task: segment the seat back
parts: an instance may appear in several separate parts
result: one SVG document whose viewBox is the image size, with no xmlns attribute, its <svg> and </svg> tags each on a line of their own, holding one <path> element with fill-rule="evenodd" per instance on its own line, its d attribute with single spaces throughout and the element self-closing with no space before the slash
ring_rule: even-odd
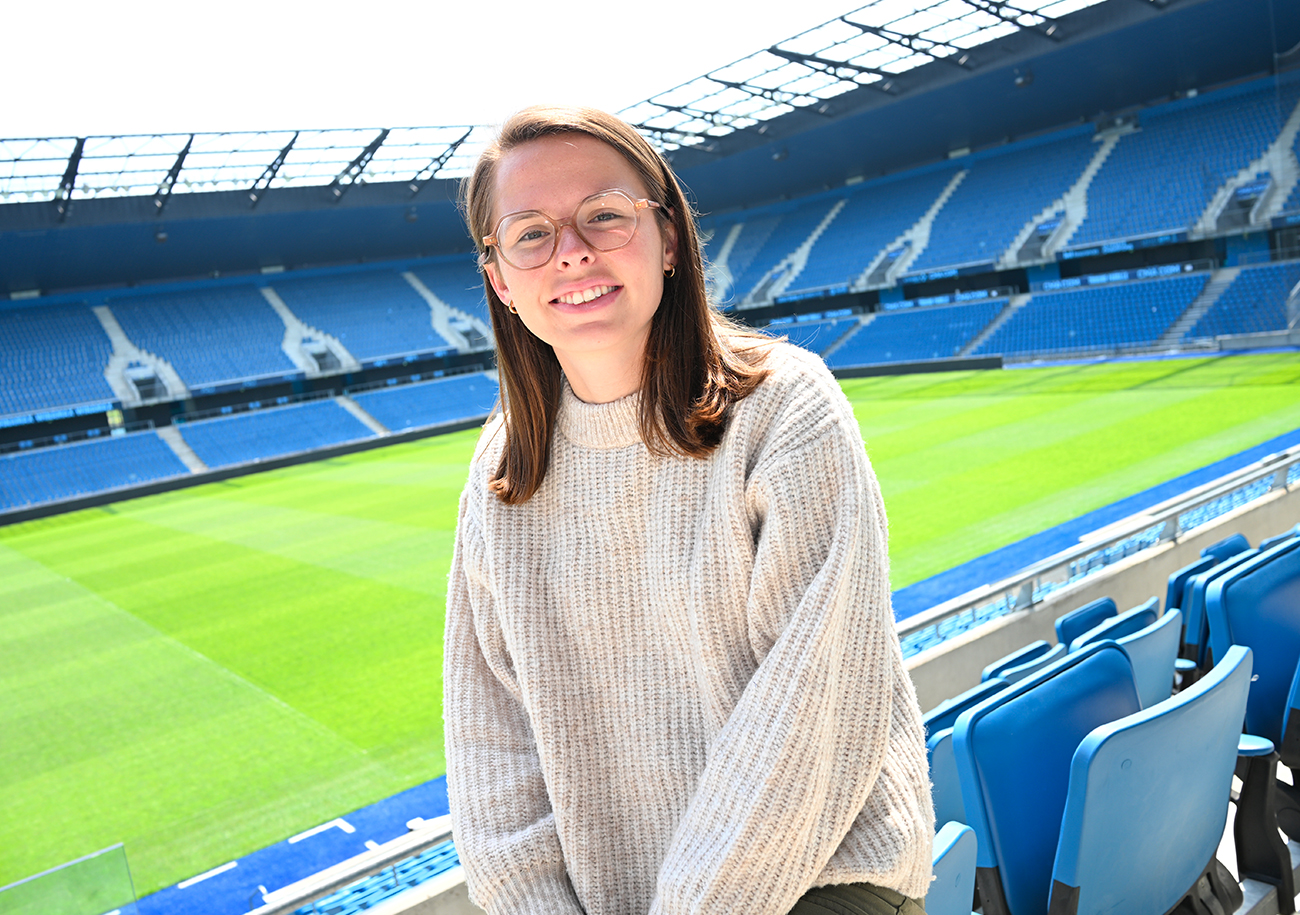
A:
<svg viewBox="0 0 1300 915">
<path fill-rule="evenodd" d="M 978 883 L 988 912 L 991 899 L 1004 898 L 1007 910 L 1015 915 L 1045 913 L 1051 884 L 1051 873 L 1068 786 L 1070 762 L 1078 745 L 1094 728 L 1141 710 L 1128 656 L 1118 644 L 1109 641 L 1087 646 L 1032 677 L 997 694 L 959 716 L 954 729 L 954 749 L 967 816 L 978 840 Z"/>
<path fill-rule="evenodd" d="M 1068 793 L 1055 860 L 1050 911 L 1089 913 L 1136 912 L 1162 913 L 1172 909 L 1197 880 L 1220 843 L 1225 825 L 1240 728 L 1249 690 L 1252 665 L 1249 649 L 1234 645 L 1208 675 L 1170 700 L 1095 729 L 1082 742 L 1071 761 Z"/>
<path fill-rule="evenodd" d="M 1090 602 L 1058 618 L 1055 623 L 1058 643 L 1068 646 L 1074 639 L 1098 625 L 1106 619 L 1117 615 L 1117 607 L 1113 599 L 1106 596 Z"/>
<path fill-rule="evenodd" d="M 1205 601 L 1213 648 L 1216 658 L 1232 644 L 1245 645 L 1253 650 L 1256 680 L 1250 692 L 1245 719 L 1248 732 L 1268 739 L 1280 746 L 1284 714 L 1300 653 L 1300 540 L 1293 538 L 1251 558 L 1213 581 L 1209 586 Z"/>
<path fill-rule="evenodd" d="M 1171 574 L 1168 579 L 1166 596 L 1164 605 L 1166 609 L 1173 608 L 1182 608 L 1186 584 L 1192 576 L 1207 571 L 1218 562 L 1212 557 L 1202 557 L 1194 562 Z"/>
<path fill-rule="evenodd" d="M 1258 554 L 1258 550 L 1248 550 L 1234 556 L 1188 579 L 1181 608 L 1184 616 L 1184 641 L 1187 649 L 1185 656 L 1195 660 L 1201 669 L 1208 669 L 1210 656 L 1209 627 L 1205 612 L 1205 594 L 1211 582 Z"/>
<path fill-rule="evenodd" d="M 1088 644 L 1109 638 L 1118 642 L 1129 655 L 1142 707 L 1147 708 L 1169 697 L 1172 691 L 1175 669 L 1182 633 L 1182 613 L 1176 609 L 1172 609 L 1162 616 L 1157 617 L 1157 598 L 1152 598 L 1144 604 L 1108 621 L 1071 643 L 1071 651 L 1078 650 Z"/>
<path fill-rule="evenodd" d="M 1235 533 L 1202 549 L 1201 557 L 1211 557 L 1217 560 L 1222 561 L 1247 550 L 1251 549 L 1249 542 L 1242 533 Z"/>
<path fill-rule="evenodd" d="M 946 701 L 925 714 L 923 720 L 927 735 L 927 752 L 936 822 L 944 823 L 950 820 L 960 823 L 967 823 L 952 744 L 952 727 L 961 713 L 1009 686 L 1008 681 L 995 677 Z"/>
<path fill-rule="evenodd" d="M 972 828 L 960 822 L 946 822 L 936 835 L 932 845 L 932 863 L 934 878 L 926 895 L 924 908 L 927 915 L 971 915 L 975 881 L 976 859 L 976 839 Z"/>
<path fill-rule="evenodd" d="M 1053 646 L 1044 640 L 1037 640 L 993 662 L 984 668 L 981 675 L 982 682 L 991 680 L 1002 675 L 1004 670 L 1022 666 L 1039 658 L 1051 650 Z"/>
<path fill-rule="evenodd" d="M 1258 548 L 1261 552 L 1265 551 L 1285 541 L 1295 537 L 1300 536 L 1300 524 L 1294 525 L 1294 527 L 1287 531 L 1261 541 Z"/>
<path fill-rule="evenodd" d="M 1067 646 L 1059 644 L 1050 646 L 1047 651 L 1030 660 L 1020 664 L 1003 668 L 1000 673 L 1000 678 L 1009 683 L 1019 682 L 1055 663 L 1067 654 Z"/>
</svg>

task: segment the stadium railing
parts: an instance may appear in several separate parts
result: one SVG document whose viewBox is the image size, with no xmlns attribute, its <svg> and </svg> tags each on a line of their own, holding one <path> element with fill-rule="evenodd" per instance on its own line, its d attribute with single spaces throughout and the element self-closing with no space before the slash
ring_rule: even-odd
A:
<svg viewBox="0 0 1300 915">
<path fill-rule="evenodd" d="M 426 821 L 406 834 L 296 882 L 265 894 L 262 905 L 249 911 L 248 915 L 288 915 L 364 878 L 378 874 L 452 839 L 451 820 L 449 815 Z M 447 875 L 455 878 L 454 883 L 459 881 L 459 864 L 448 870 Z"/>
<path fill-rule="evenodd" d="M 1300 446 L 1296 446 L 1138 514 L 1068 550 L 1062 551 L 998 582 L 980 587 L 899 622 L 898 631 L 904 656 L 911 657 L 1015 612 L 1030 610 L 1058 591 L 1130 556 L 1180 538 L 1224 514 L 1280 490 L 1300 490 Z"/>
</svg>

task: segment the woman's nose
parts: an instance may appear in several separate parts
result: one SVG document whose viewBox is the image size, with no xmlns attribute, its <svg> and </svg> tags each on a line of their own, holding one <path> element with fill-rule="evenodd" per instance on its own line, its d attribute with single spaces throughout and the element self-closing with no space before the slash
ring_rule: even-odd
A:
<svg viewBox="0 0 1300 915">
<path fill-rule="evenodd" d="M 566 265 L 573 265 L 590 260 L 593 252 L 590 246 L 585 242 L 572 225 L 566 224 L 559 228 L 556 241 L 557 249 L 557 262 Z"/>
</svg>

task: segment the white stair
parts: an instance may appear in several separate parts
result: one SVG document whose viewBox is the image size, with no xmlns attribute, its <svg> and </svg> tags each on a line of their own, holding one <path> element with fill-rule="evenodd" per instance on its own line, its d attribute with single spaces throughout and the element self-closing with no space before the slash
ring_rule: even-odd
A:
<svg viewBox="0 0 1300 915">
<path fill-rule="evenodd" d="M 965 357 L 971 354 L 991 336 L 1031 299 L 1031 294 L 1022 294 L 1012 297 L 999 314 L 981 332 L 959 351 L 958 356 Z"/>
<path fill-rule="evenodd" d="M 167 389 L 167 398 L 178 399 L 190 396 L 188 388 L 168 361 L 152 353 L 139 349 L 127 336 L 108 306 L 101 305 L 91 308 L 113 345 L 113 351 L 105 371 L 105 378 L 119 400 L 126 406 L 139 406 L 142 401 L 136 388 L 127 377 L 127 368 L 132 363 L 139 363 L 150 368 Z"/>
<path fill-rule="evenodd" d="M 338 395 L 333 398 L 336 403 L 378 435 L 385 435 L 391 431 L 381 423 L 348 395 Z"/>
<path fill-rule="evenodd" d="M 209 469 L 207 465 L 201 460 L 188 443 L 184 440 L 176 426 L 169 425 L 160 427 L 155 430 L 160 438 L 164 441 L 191 472 L 201 472 Z"/>
<path fill-rule="evenodd" d="M 827 229 L 835 218 L 848 202 L 847 198 L 840 198 L 804 241 L 774 269 L 780 269 L 783 264 L 786 268 L 784 275 L 768 289 L 768 298 L 774 298 L 788 289 L 806 265 L 811 250 L 816 241 Z"/>
<path fill-rule="evenodd" d="M 426 302 L 430 306 L 432 325 L 435 331 L 463 352 L 467 352 L 474 348 L 465 334 L 454 326 L 452 319 L 459 321 L 462 326 L 469 325 L 488 341 L 494 340 L 491 330 L 480 318 L 468 314 L 449 305 L 434 293 L 416 276 L 410 270 L 402 273 L 403 277 Z"/>
<path fill-rule="evenodd" d="M 873 321 L 878 313 L 870 313 L 860 317 L 859 322 L 857 327 L 851 328 L 836 341 L 822 354 L 823 360 L 829 359 L 832 354 L 841 347 L 852 337 Z"/>
<path fill-rule="evenodd" d="M 1250 216 L 1250 224 L 1267 226 L 1282 207 L 1300 178 L 1300 168 L 1293 147 L 1297 134 L 1300 130 L 1300 102 L 1289 116 L 1278 136 L 1262 156 L 1245 166 L 1216 192 L 1189 234 L 1193 237 L 1202 237 L 1214 234 L 1220 217 L 1238 187 L 1251 183 L 1261 172 L 1268 172 L 1272 178 L 1269 187 L 1256 203 Z"/>
<path fill-rule="evenodd" d="M 716 257 L 706 265 L 707 275 L 713 286 L 716 299 L 720 302 L 726 301 L 731 292 L 731 288 L 734 278 L 729 266 L 730 255 L 744 227 L 744 222 L 732 225 Z"/>
<path fill-rule="evenodd" d="M 934 221 L 940 211 L 968 174 L 968 170 L 963 169 L 957 172 L 928 210 L 914 225 L 892 242 L 886 246 L 881 256 L 885 255 L 891 250 L 910 241 L 910 246 L 897 258 L 887 274 L 887 285 L 894 285 L 927 246 Z M 861 281 L 865 281 L 879 261 L 878 257 L 868 270 L 860 276 Z"/>
<path fill-rule="evenodd" d="M 1064 214 L 1060 223 L 1044 243 L 1040 260 L 1049 261 L 1053 259 L 1087 217 L 1087 191 L 1092 181 L 1124 134 L 1112 132 L 1100 140 L 1099 147 L 1078 179 L 1063 195 L 1052 202 L 1025 224 L 997 263 L 999 269 L 1010 269 L 1018 264 L 1018 254 L 1038 225 L 1060 212 Z"/>
<path fill-rule="evenodd" d="M 337 338 L 302 322 L 292 311 L 272 287 L 260 287 L 260 293 L 285 324 L 285 331 L 281 347 L 286 356 L 302 371 L 310 377 L 320 375 L 321 371 L 315 359 L 304 348 L 304 341 L 314 340 L 324 344 L 332 352 L 344 371 L 355 371 L 360 369 L 360 363 Z"/>
<path fill-rule="evenodd" d="M 1157 343 L 1157 347 L 1166 348 L 1176 346 L 1181 342 L 1184 334 L 1193 327 L 1218 299 L 1224 290 L 1228 287 L 1241 271 L 1241 267 L 1228 267 L 1214 271 L 1202 291 L 1197 297 L 1170 327 Z"/>
</svg>

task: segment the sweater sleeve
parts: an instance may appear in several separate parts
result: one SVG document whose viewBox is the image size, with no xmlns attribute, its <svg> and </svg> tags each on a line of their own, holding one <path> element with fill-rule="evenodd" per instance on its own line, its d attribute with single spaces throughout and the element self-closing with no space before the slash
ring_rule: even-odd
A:
<svg viewBox="0 0 1300 915">
<path fill-rule="evenodd" d="M 782 421 L 795 429 L 781 433 L 756 463 L 745 491 L 755 549 L 747 608 L 751 641 L 759 664 L 710 750 L 709 760 L 663 862 L 651 915 L 715 912 L 784 915 L 820 874 L 863 808 L 885 760 L 898 676 L 906 676 L 894 634 L 888 580 L 886 523 L 883 502 L 849 406 L 837 389 L 819 401 L 806 399 Z"/>
<path fill-rule="evenodd" d="M 569 879 L 534 739 L 503 636 L 492 609 L 491 595 L 482 574 L 484 545 L 468 488 L 462 499 L 449 581 L 444 648 L 444 717 L 449 794 L 455 839 L 472 900 L 492 915 L 583 915 Z"/>
</svg>

